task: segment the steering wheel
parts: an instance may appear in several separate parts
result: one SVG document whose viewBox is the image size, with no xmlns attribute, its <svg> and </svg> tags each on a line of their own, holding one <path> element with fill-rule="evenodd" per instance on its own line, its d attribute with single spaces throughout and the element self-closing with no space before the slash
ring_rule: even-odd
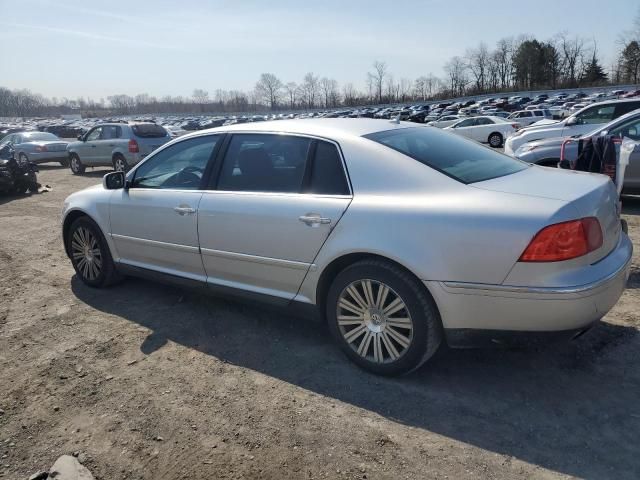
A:
<svg viewBox="0 0 640 480">
<path fill-rule="evenodd" d="M 180 187 L 181 186 L 199 186 L 204 170 L 203 168 L 195 166 L 188 166 L 183 169 L 170 178 L 170 183 L 174 186 Z M 200 175 L 195 174 L 200 172 Z"/>
</svg>

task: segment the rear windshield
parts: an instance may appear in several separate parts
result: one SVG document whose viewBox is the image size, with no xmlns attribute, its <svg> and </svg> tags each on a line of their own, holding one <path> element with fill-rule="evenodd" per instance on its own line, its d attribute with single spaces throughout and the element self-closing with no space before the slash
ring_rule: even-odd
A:
<svg viewBox="0 0 640 480">
<path fill-rule="evenodd" d="M 27 133 L 23 134 L 26 141 L 52 141 L 59 140 L 59 138 L 53 134 L 44 132 L 40 132 L 42 133 Z"/>
<path fill-rule="evenodd" d="M 133 124 L 132 129 L 135 135 L 139 137 L 146 138 L 158 138 L 167 136 L 166 130 L 161 126 L 156 124 L 150 123 L 143 123 L 139 124 Z"/>
<path fill-rule="evenodd" d="M 467 184 L 504 176 L 526 169 L 528 164 L 512 158 L 452 133 L 445 132 L 435 127 L 416 127 L 377 132 L 364 136 L 367 138 L 404 154 L 459 181 Z"/>
</svg>

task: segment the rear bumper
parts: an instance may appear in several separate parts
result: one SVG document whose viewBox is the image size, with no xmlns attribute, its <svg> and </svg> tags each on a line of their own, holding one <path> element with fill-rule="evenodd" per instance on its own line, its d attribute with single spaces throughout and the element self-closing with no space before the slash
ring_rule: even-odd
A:
<svg viewBox="0 0 640 480">
<path fill-rule="evenodd" d="M 465 329 L 515 332 L 547 332 L 580 331 L 604 316 L 616 303 L 624 290 L 629 274 L 633 247 L 627 235 L 623 233 L 617 246 L 602 262 L 606 262 L 606 272 L 598 279 L 586 284 L 560 287 L 532 287 L 453 282 L 425 282 L 439 307 L 443 323 L 444 329 Z"/>
<path fill-rule="evenodd" d="M 42 153 L 34 152 L 27 154 L 29 161 L 37 164 L 51 162 L 59 162 L 63 161 L 68 160 L 68 152 L 65 150 L 61 151 L 49 152 L 40 152 Z"/>
</svg>

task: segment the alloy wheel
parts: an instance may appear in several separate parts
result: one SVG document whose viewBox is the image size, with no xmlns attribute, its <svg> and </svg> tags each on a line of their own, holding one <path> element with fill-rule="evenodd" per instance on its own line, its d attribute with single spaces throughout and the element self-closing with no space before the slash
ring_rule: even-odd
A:
<svg viewBox="0 0 640 480">
<path fill-rule="evenodd" d="M 71 244 L 72 258 L 76 265 L 78 270 L 84 278 L 93 281 L 100 275 L 102 268 L 102 253 L 96 236 L 86 227 L 79 227 L 74 231 Z"/>
<path fill-rule="evenodd" d="M 74 172 L 78 172 L 80 168 L 80 164 L 79 159 L 75 156 L 73 156 L 71 160 L 71 167 Z"/>
<path fill-rule="evenodd" d="M 123 158 L 117 157 L 114 161 L 114 165 L 115 171 L 119 171 L 124 172 L 126 171 L 126 164 Z"/>
<path fill-rule="evenodd" d="M 404 300 L 392 289 L 384 283 L 376 280 L 368 279 L 363 279 L 352 282 L 343 290 L 338 298 L 337 311 L 338 327 L 343 338 L 352 349 L 363 358 L 369 361 L 380 364 L 394 362 L 400 358 L 410 347 L 413 339 L 413 321 Z"/>
</svg>

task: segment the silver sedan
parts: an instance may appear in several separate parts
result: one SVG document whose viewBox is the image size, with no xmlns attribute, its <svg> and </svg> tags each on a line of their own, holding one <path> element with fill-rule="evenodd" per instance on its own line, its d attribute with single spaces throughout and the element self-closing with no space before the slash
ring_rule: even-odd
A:
<svg viewBox="0 0 640 480">
<path fill-rule="evenodd" d="M 29 161 L 38 164 L 52 162 L 57 162 L 64 166 L 68 165 L 68 160 L 67 147 L 68 143 L 55 135 L 47 132 L 30 131 L 9 134 L 1 140 L 0 146 L 11 142 L 15 151 L 15 157 L 22 161 Z"/>
<path fill-rule="evenodd" d="M 207 287 L 218 294 L 258 298 L 277 304 L 304 307 L 323 316 L 342 351 L 357 364 L 375 373 L 391 375 L 412 371 L 433 355 L 443 339 L 455 347 L 531 336 L 547 338 L 551 333 L 573 339 L 612 309 L 625 287 L 633 248 L 620 222 L 616 190 L 608 177 L 539 167 L 522 162 L 440 129 L 401 122 L 367 119 L 318 119 L 255 123 L 222 127 L 184 136 L 163 146 L 126 174 L 117 171 L 106 175 L 102 184 L 70 195 L 65 202 L 62 223 L 63 244 L 79 278 L 90 287 L 104 287 L 132 274 Z"/>
</svg>

